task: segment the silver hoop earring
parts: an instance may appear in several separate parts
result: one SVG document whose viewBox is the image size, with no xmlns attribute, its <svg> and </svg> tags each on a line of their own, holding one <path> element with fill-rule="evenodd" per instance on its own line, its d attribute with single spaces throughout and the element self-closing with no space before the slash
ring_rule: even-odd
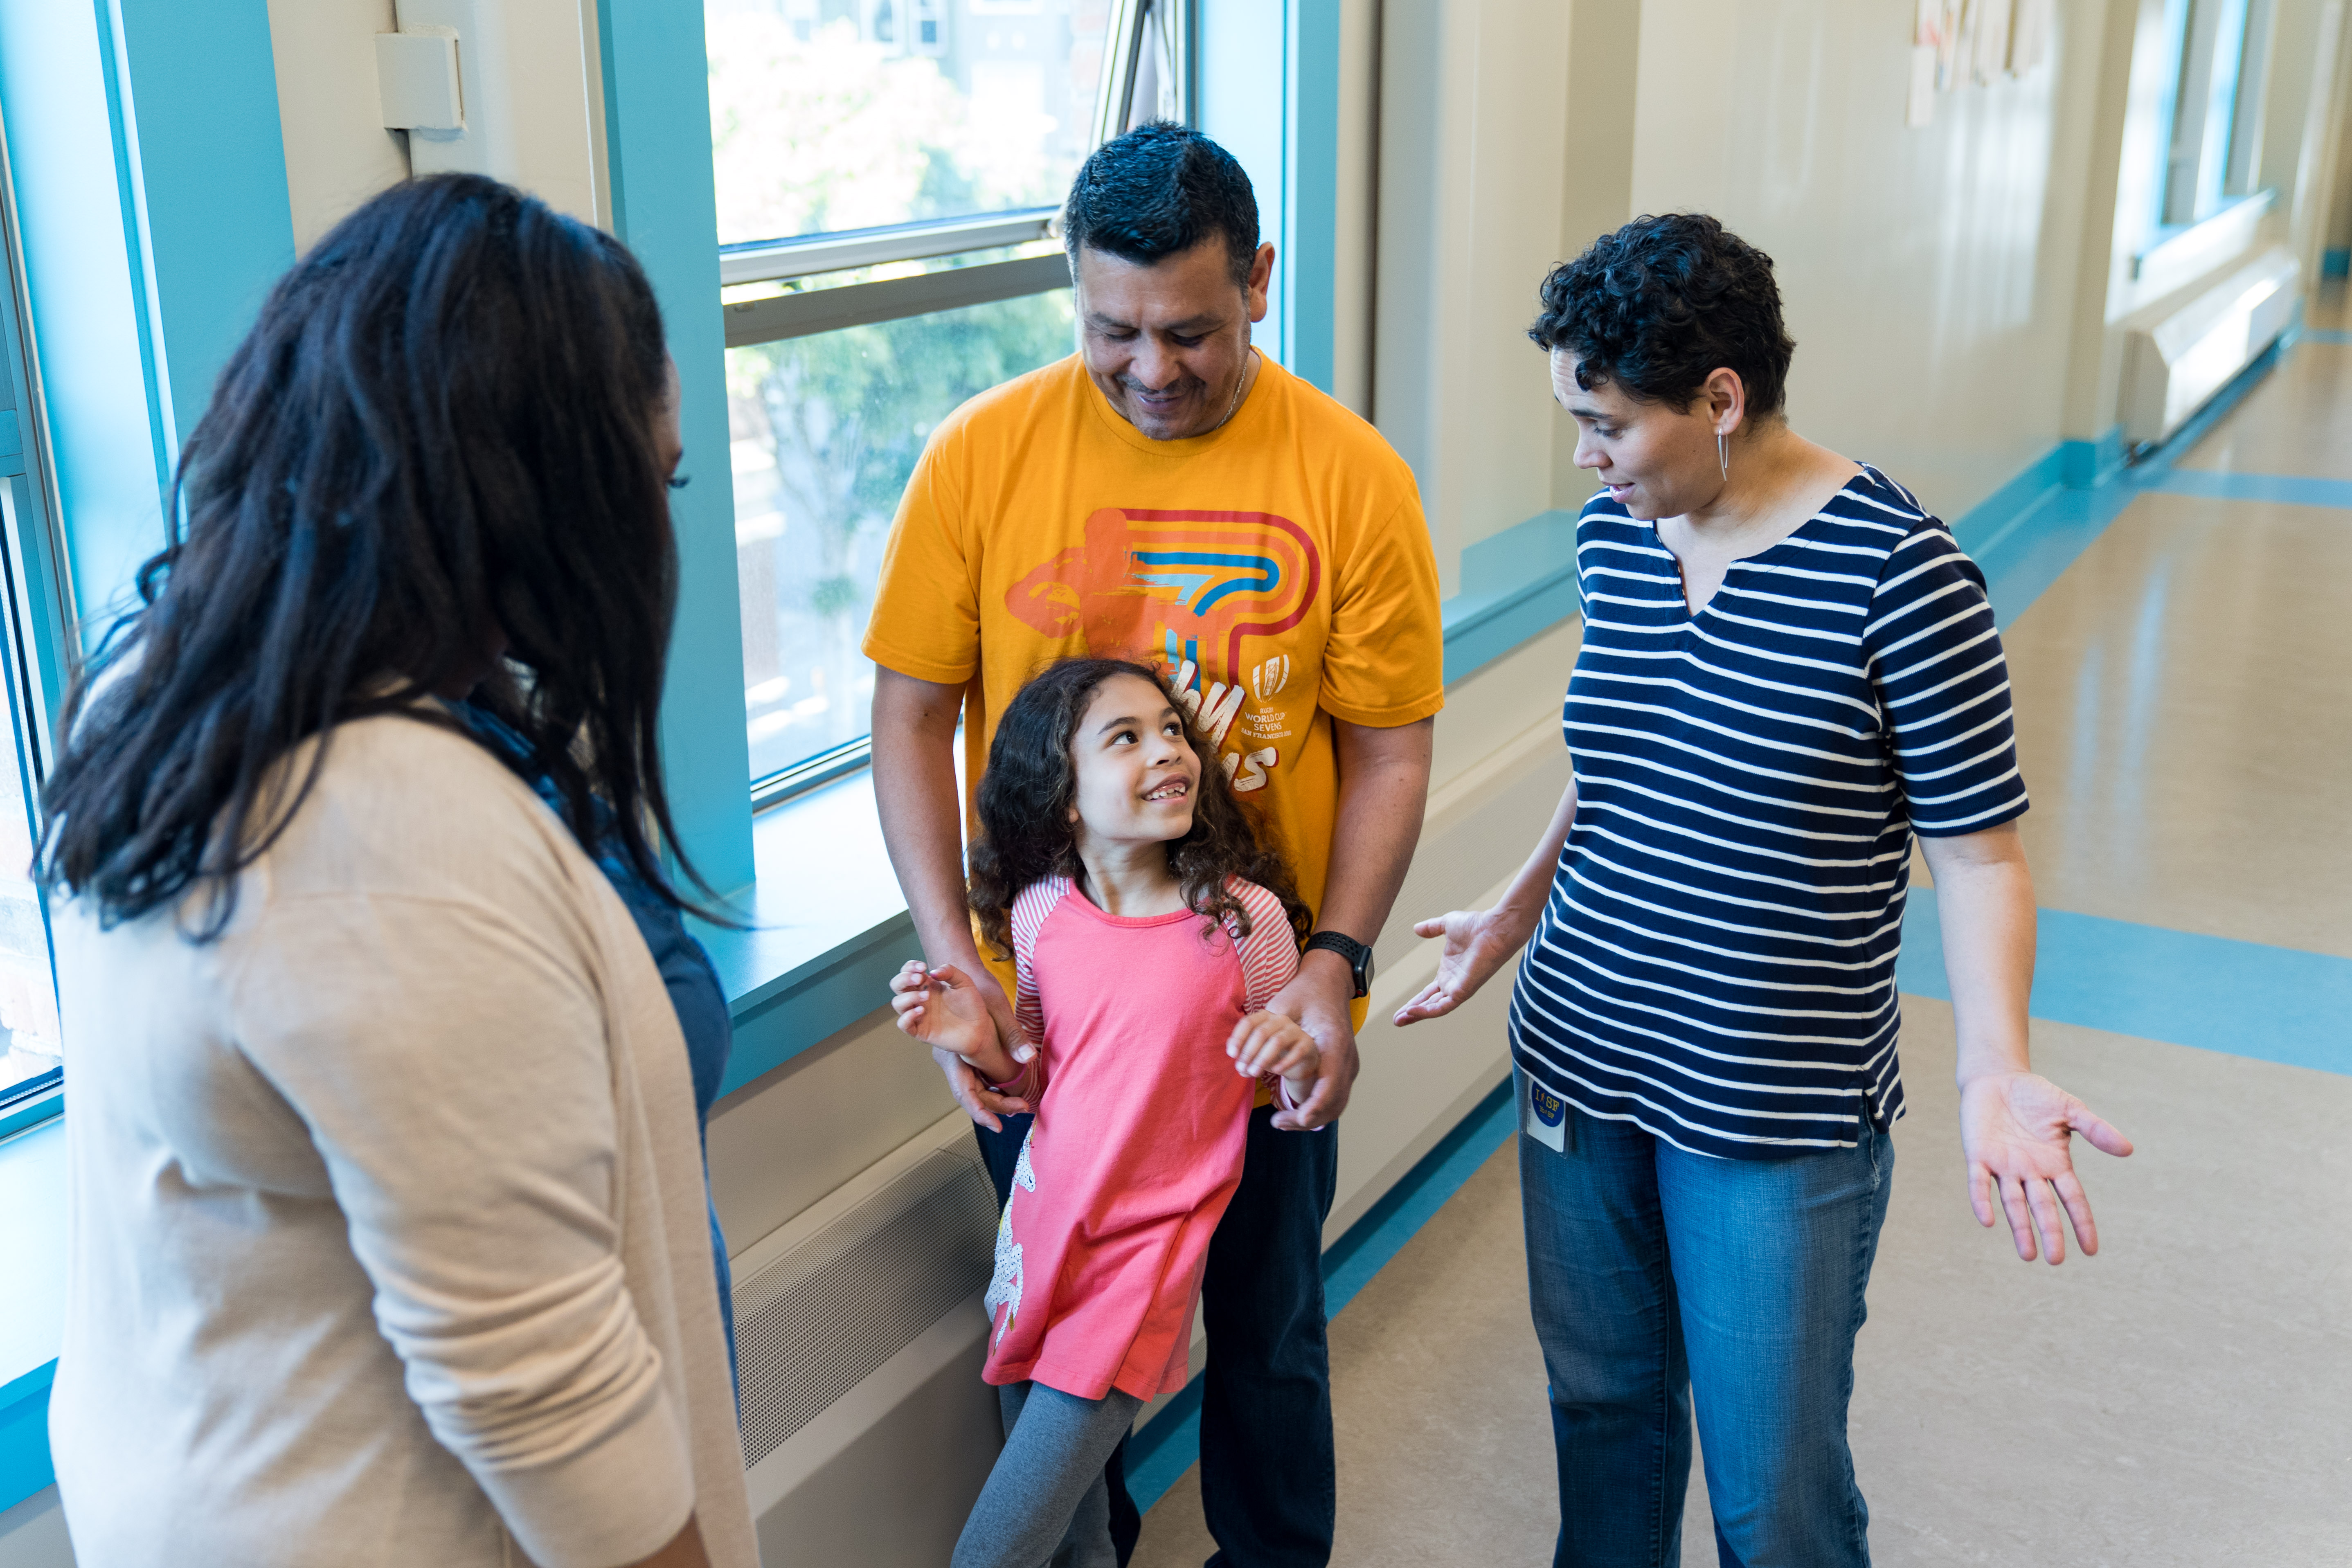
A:
<svg viewBox="0 0 2352 1568">
<path fill-rule="evenodd" d="M 1722 477 L 1727 481 L 1728 466 L 1727 458 L 1727 432 L 1719 431 L 1717 439 L 1719 466 Z"/>
</svg>

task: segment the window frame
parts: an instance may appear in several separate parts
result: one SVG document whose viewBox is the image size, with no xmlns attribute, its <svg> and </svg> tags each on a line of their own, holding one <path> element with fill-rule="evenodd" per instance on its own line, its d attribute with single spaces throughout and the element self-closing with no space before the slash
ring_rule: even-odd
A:
<svg viewBox="0 0 2352 1568">
<path fill-rule="evenodd" d="M 38 802 L 56 755 L 56 731 L 67 688 L 79 668 L 81 649 L 72 631 L 78 623 L 39 367 L 35 343 L 14 178 L 8 157 L 5 116 L 0 116 L 0 267 L 5 267 L 5 288 L 0 288 L 0 365 L 10 406 L 0 412 L 16 424 L 16 450 L 0 455 L 0 485 L 5 485 L 5 532 L 0 534 L 0 691 L 4 691 L 16 736 L 16 756 L 0 762 L 17 770 L 29 829 L 37 830 Z M 0 1089 L 0 1141 L 9 1138 L 63 1113 L 63 1065 Z M 53 989 L 56 984 L 55 940 L 48 900 L 38 902 Z"/>
<path fill-rule="evenodd" d="M 1072 284 L 1065 257 L 1055 253 L 938 268 L 907 277 L 812 286 L 747 300 L 727 300 L 725 291 L 751 285 L 794 282 L 866 267 L 944 258 L 1059 238 L 1059 206 L 1036 206 L 720 247 L 720 305 L 728 350 L 1053 292 Z M 1089 151 L 1134 122 L 1136 91 L 1144 76 L 1147 23 L 1158 22 L 1188 124 L 1197 121 L 1194 68 L 1196 32 L 1192 0 L 1110 0 Z M 861 735 L 749 781 L 753 812 L 763 811 L 870 765 L 870 735 Z"/>
<path fill-rule="evenodd" d="M 2167 12 L 2167 69 L 2147 251 L 2263 194 L 2257 181 L 2278 18 L 2276 0 L 2173 0 Z M 2200 52 L 2207 61 L 2201 93 L 2188 94 L 2189 69 Z M 2196 150 L 2192 158 L 2180 153 L 2183 128 L 2194 128 Z M 2216 67 L 2227 62 L 2227 90 L 2216 87 Z M 2212 16 L 2213 35 L 2206 39 L 2200 30 L 2201 20 Z M 2188 164 L 2185 192 L 2177 191 L 2184 162 Z M 2184 193 L 2189 205 L 2183 215 L 2176 203 Z"/>
</svg>

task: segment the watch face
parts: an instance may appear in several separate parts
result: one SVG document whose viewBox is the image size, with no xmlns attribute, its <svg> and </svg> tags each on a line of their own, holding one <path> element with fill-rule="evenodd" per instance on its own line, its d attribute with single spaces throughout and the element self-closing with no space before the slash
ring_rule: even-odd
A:
<svg viewBox="0 0 2352 1568">
<path fill-rule="evenodd" d="M 1307 945 L 1309 951 L 1321 950 L 1335 952 L 1349 963 L 1354 984 L 1354 995 L 1359 998 L 1367 996 L 1373 972 L 1372 949 L 1338 931 L 1319 931 L 1311 936 Z"/>
</svg>

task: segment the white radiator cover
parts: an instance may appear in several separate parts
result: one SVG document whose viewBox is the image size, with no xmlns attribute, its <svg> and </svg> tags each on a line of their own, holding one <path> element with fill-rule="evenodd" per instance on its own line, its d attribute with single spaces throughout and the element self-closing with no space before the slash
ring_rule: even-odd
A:
<svg viewBox="0 0 2352 1568">
<path fill-rule="evenodd" d="M 766 1568 L 826 1563 L 933 1568 L 948 1560 L 965 1517 L 1002 1445 L 995 1397 L 980 1378 L 987 1321 L 981 1304 L 992 1261 L 996 1209 L 967 1119 L 957 1110 L 732 1260 L 741 1415 L 751 1501 Z"/>
<path fill-rule="evenodd" d="M 2300 294 L 2300 264 L 2284 247 L 2273 247 L 2185 300 L 2127 323 L 2124 395 L 2125 435 L 2134 447 L 2156 443 L 2172 435 L 2229 381 L 2270 346 L 2292 322 Z"/>
</svg>

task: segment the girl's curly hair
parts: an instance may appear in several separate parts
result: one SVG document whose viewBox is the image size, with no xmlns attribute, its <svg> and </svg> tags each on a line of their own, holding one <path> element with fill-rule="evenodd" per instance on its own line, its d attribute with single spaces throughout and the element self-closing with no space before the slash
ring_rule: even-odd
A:
<svg viewBox="0 0 2352 1568">
<path fill-rule="evenodd" d="M 981 831 L 969 851 L 969 901 L 983 938 L 1003 961 L 1012 958 L 1011 908 L 1021 890 L 1052 875 L 1084 880 L 1070 813 L 1077 794 L 1072 740 L 1097 689 L 1115 676 L 1131 676 L 1155 684 L 1181 711 L 1183 705 L 1161 674 L 1139 663 L 1115 658 L 1078 658 L 1054 662 L 1025 684 L 1000 718 L 976 801 Z M 1234 794 L 1214 747 L 1189 722 L 1185 733 L 1201 766 L 1192 825 L 1187 835 L 1168 844 L 1170 864 L 1189 907 L 1213 923 L 1248 935 L 1249 916 L 1227 882 L 1235 878 L 1261 886 L 1279 899 L 1299 940 L 1311 931 L 1311 915 L 1297 895 L 1294 876 L 1262 825 Z"/>
</svg>

